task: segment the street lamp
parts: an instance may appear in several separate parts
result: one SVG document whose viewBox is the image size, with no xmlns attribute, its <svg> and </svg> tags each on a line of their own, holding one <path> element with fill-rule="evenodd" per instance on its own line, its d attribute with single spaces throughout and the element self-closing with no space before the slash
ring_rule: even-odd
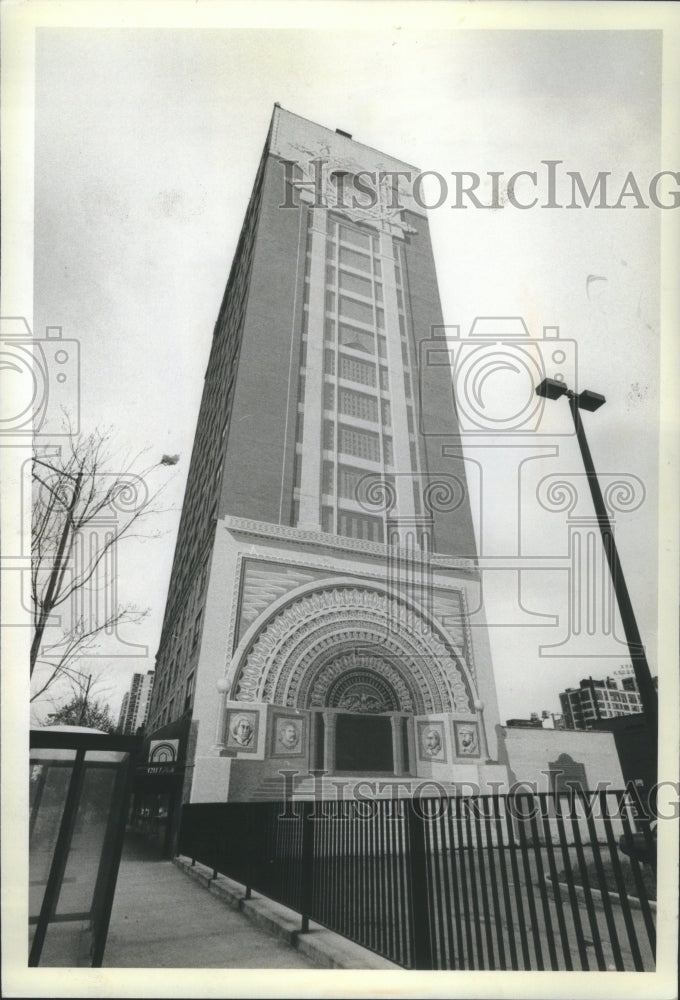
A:
<svg viewBox="0 0 680 1000">
<path fill-rule="evenodd" d="M 592 412 L 600 408 L 606 401 L 603 395 L 587 390 L 576 393 L 559 380 L 546 378 L 536 388 L 537 395 L 554 400 L 567 396 L 592 498 L 619 609 L 621 619 L 655 757 L 657 745 L 658 725 L 658 708 L 657 693 L 655 689 L 620 562 L 611 525 L 602 495 L 581 419 L 580 408 Z"/>
</svg>

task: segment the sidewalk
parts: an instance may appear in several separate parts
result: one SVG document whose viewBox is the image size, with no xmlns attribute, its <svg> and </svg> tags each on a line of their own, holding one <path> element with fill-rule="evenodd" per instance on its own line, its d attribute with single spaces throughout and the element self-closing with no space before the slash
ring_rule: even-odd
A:
<svg viewBox="0 0 680 1000">
<path fill-rule="evenodd" d="M 141 838 L 127 836 L 121 861 L 104 958 L 104 967 L 179 968 L 318 968 L 318 964 L 280 939 L 250 923 L 242 913 L 229 908 L 178 869 L 171 860 L 160 860 Z"/>
</svg>

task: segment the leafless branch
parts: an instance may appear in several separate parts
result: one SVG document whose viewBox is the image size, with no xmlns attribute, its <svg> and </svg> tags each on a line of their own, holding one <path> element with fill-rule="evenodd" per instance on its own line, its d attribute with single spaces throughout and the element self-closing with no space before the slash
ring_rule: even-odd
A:
<svg viewBox="0 0 680 1000">
<path fill-rule="evenodd" d="M 61 455 L 35 453 L 33 463 L 32 563 L 30 589 L 33 606 L 34 633 L 31 651 L 31 677 L 36 666 L 48 667 L 31 696 L 32 701 L 44 694 L 60 677 L 76 682 L 79 675 L 73 664 L 74 659 L 93 647 L 104 632 L 123 622 L 139 622 L 147 613 L 126 605 L 111 611 L 101 620 L 73 620 L 57 641 L 47 641 L 47 630 L 52 630 L 54 611 L 76 600 L 80 593 L 95 594 L 111 586 L 109 561 L 120 540 L 147 536 L 138 528 L 149 515 L 164 512 L 158 503 L 163 487 L 150 493 L 147 488 L 147 477 L 159 462 L 138 471 L 144 451 L 117 459 L 109 451 L 110 435 L 109 431 L 97 431 L 85 436 L 71 435 Z"/>
</svg>

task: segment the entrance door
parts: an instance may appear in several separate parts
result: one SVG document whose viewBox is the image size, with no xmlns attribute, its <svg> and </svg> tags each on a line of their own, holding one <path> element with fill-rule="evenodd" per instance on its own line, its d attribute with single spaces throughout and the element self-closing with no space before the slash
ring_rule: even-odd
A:
<svg viewBox="0 0 680 1000">
<path fill-rule="evenodd" d="M 387 716 L 348 714 L 338 714 L 336 718 L 336 750 L 335 765 L 337 771 L 347 771 L 375 773 L 380 772 L 393 772 L 394 768 L 391 719 Z"/>
</svg>

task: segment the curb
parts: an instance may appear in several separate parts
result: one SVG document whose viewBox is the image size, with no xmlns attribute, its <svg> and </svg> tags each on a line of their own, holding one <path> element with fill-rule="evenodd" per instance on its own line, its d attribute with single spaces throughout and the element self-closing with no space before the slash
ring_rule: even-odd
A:
<svg viewBox="0 0 680 1000">
<path fill-rule="evenodd" d="M 211 869 L 199 863 L 192 865 L 190 859 L 183 856 L 176 856 L 173 861 L 177 868 L 204 888 L 231 909 L 240 911 L 255 926 L 280 938 L 311 960 L 318 967 L 328 969 L 348 969 L 395 970 L 404 971 L 401 967 L 380 956 L 310 920 L 308 933 L 300 933 L 300 915 L 280 904 L 263 896 L 252 896 L 249 900 L 244 897 L 245 887 L 222 874 L 213 879 Z"/>
<path fill-rule="evenodd" d="M 603 892 L 590 886 L 590 892 L 594 905 L 598 908 L 604 908 L 603 897 Z M 632 896 L 627 896 L 626 898 L 630 908 L 639 910 L 643 909 L 642 903 L 638 897 Z M 607 891 L 607 895 L 611 903 L 620 907 L 622 905 L 618 893 L 611 891 Z M 586 895 L 583 886 L 579 884 L 574 884 L 573 887 L 578 898 L 582 901 L 586 901 Z M 552 879 L 548 876 L 545 877 L 545 886 L 554 898 L 554 885 Z M 657 904 L 655 900 L 647 900 L 647 905 L 652 912 L 656 912 Z M 566 893 L 569 891 L 569 884 L 562 882 L 558 882 L 559 889 Z"/>
</svg>

